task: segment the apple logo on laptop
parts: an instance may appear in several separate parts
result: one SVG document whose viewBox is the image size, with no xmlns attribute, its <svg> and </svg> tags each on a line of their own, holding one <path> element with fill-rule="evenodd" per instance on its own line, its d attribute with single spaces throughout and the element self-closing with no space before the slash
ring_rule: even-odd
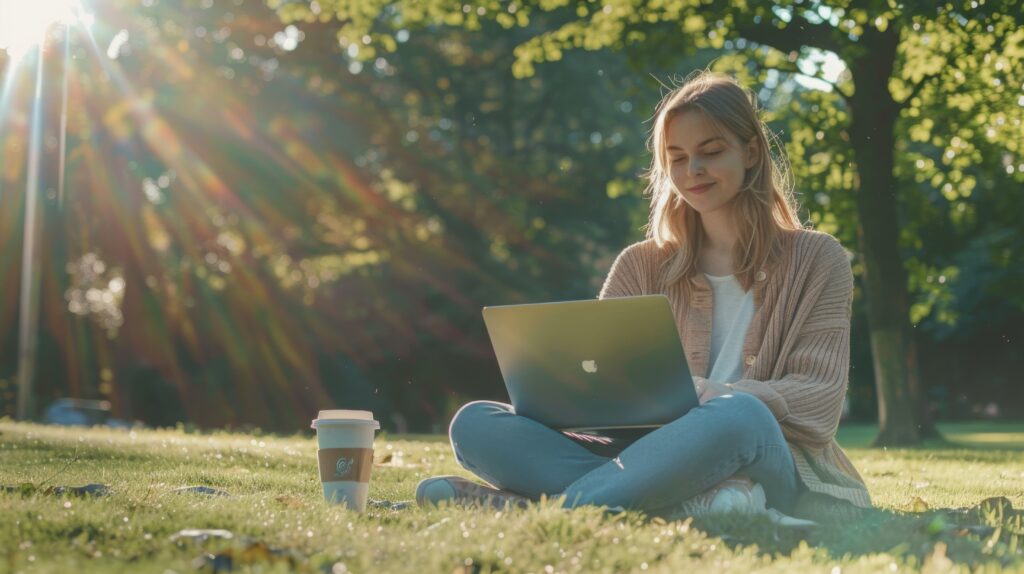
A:
<svg viewBox="0 0 1024 574">
<path fill-rule="evenodd" d="M 582 367 L 585 372 L 590 373 L 594 373 L 598 371 L 597 366 L 595 360 L 583 360 L 582 363 Z"/>
</svg>

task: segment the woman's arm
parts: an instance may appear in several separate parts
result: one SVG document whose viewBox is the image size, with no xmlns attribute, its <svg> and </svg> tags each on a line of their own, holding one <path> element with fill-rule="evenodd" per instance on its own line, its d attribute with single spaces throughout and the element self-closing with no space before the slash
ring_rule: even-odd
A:
<svg viewBox="0 0 1024 574">
<path fill-rule="evenodd" d="M 850 317 L 853 293 L 853 278 L 850 264 L 843 249 L 837 241 L 832 239 L 820 250 L 807 289 L 806 299 L 798 307 L 794 318 L 800 325 L 794 346 L 789 350 L 784 367 L 784 376 L 780 379 L 763 381 L 743 379 L 726 386 L 755 395 L 765 402 L 778 421 L 787 439 L 800 444 L 813 447 L 825 446 L 833 439 L 838 426 L 848 382 L 850 339 Z"/>
</svg>

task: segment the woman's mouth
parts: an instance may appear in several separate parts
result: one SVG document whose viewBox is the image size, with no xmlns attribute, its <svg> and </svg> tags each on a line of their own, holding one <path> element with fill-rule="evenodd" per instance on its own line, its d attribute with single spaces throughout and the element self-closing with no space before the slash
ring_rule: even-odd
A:
<svg viewBox="0 0 1024 574">
<path fill-rule="evenodd" d="M 714 185 L 713 183 L 710 183 L 702 185 L 693 187 L 687 189 L 691 193 L 699 194 L 704 192 Z"/>
</svg>

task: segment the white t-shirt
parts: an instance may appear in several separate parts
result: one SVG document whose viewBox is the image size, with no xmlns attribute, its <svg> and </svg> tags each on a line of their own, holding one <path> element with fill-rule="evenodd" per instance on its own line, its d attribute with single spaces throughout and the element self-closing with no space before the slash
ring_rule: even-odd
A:
<svg viewBox="0 0 1024 574">
<path fill-rule="evenodd" d="M 753 291 L 744 292 L 735 275 L 723 276 L 714 276 L 705 274 L 713 291 L 712 330 L 707 380 L 719 383 L 731 383 L 741 379 L 743 375 L 743 345 L 746 334 L 754 313 Z"/>
</svg>

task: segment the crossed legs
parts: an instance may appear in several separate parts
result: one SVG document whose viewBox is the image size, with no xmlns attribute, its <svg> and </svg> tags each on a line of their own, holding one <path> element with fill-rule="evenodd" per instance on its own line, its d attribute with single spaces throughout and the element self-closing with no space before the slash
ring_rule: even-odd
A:
<svg viewBox="0 0 1024 574">
<path fill-rule="evenodd" d="M 740 472 L 763 486 L 769 506 L 790 513 L 798 495 L 798 478 L 793 458 L 776 420 L 767 407 L 753 395 L 739 392 L 715 397 L 672 422 L 649 433 L 628 445 L 614 458 L 598 455 L 565 435 L 538 422 L 516 414 L 509 404 L 481 400 L 464 405 L 453 419 L 448 431 L 456 458 L 462 466 L 493 485 L 535 499 L 543 495 L 565 495 L 564 504 L 567 508 L 585 504 L 629 508 L 655 512 L 673 507 Z"/>
</svg>

